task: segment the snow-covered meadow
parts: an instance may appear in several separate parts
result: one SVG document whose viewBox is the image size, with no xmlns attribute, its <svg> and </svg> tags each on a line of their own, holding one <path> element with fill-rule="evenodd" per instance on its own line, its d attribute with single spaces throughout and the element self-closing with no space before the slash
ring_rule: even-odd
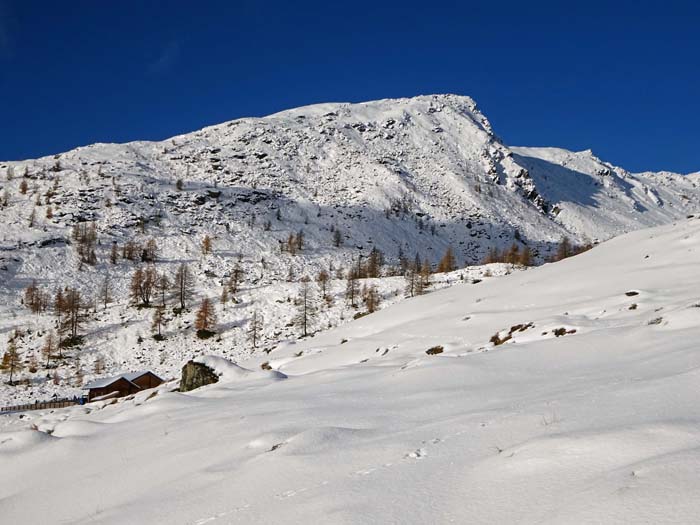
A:
<svg viewBox="0 0 700 525">
<path fill-rule="evenodd" d="M 696 523 L 700 508 L 698 476 L 700 431 L 700 286 L 696 277 L 700 259 L 700 220 L 692 219 L 623 235 L 571 259 L 475 284 L 461 284 L 405 301 L 306 340 L 282 344 L 268 355 L 256 355 L 237 363 L 250 372 L 227 370 L 220 382 L 189 393 L 173 392 L 175 382 L 116 402 L 103 402 L 76 408 L 0 418 L 0 516 L 9 523 L 309 523 Z"/>
</svg>

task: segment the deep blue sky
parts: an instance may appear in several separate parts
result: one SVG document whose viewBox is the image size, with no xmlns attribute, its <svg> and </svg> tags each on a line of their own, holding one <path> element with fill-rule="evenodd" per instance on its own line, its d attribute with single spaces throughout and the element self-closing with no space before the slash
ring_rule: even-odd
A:
<svg viewBox="0 0 700 525">
<path fill-rule="evenodd" d="M 260 116 L 295 106 L 328 101 L 355 101 L 448 92 L 473 96 L 507 144 L 560 146 L 572 149 L 592 148 L 598 156 L 632 170 L 665 169 L 683 172 L 700 171 L 700 8 L 693 2 L 563 2 L 512 1 L 446 2 L 305 2 L 191 1 L 0 0 L 0 159 L 19 159 L 60 152 L 85 143 L 164 138 L 241 116 Z"/>
</svg>

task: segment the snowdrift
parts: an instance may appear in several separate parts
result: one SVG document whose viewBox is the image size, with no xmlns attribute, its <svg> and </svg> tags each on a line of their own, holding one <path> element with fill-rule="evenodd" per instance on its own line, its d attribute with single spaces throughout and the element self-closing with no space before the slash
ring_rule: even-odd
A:
<svg viewBox="0 0 700 525">
<path fill-rule="evenodd" d="M 339 328 L 239 364 L 214 363 L 232 380 L 185 394 L 160 388 L 155 396 L 25 416 L 0 418 L 0 515 L 9 523 L 285 523 L 695 523 L 699 514 L 700 405 L 697 401 L 700 378 L 700 285 L 696 277 L 700 259 L 700 220 L 630 233 L 569 260 L 473 285 L 461 285 L 403 302 Z M 283 381 L 247 381 L 264 364 L 290 377 Z"/>
</svg>

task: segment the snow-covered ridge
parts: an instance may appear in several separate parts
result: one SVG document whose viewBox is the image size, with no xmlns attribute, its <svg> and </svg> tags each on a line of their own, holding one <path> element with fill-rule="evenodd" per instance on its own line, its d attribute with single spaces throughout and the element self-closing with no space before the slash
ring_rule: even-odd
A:
<svg viewBox="0 0 700 525">
<path fill-rule="evenodd" d="M 188 216 L 188 206 L 203 206 L 207 225 L 221 235 L 227 222 L 246 235 L 253 234 L 240 224 L 253 213 L 262 222 L 280 208 L 287 211 L 289 227 L 303 219 L 312 243 L 336 222 L 355 246 L 379 245 L 390 256 L 411 249 L 422 252 L 441 251 L 447 243 L 455 245 L 463 262 L 478 262 L 491 244 L 507 245 L 517 239 L 532 242 L 535 249 L 545 251 L 566 234 L 578 240 L 603 239 L 643 226 L 650 226 L 678 218 L 697 207 L 697 190 L 693 179 L 667 173 L 634 175 L 599 160 L 589 151 L 576 153 L 554 148 L 511 148 L 501 143 L 472 98 L 453 95 L 434 95 L 351 104 L 341 103 L 312 105 L 285 111 L 267 117 L 239 119 L 160 142 L 136 142 L 125 144 L 95 144 L 49 158 L 0 164 L 0 180 L 10 166 L 19 175 L 26 167 L 39 180 L 59 179 L 68 188 L 81 188 L 91 195 L 71 195 L 80 200 L 59 213 L 55 223 L 65 216 L 67 224 L 78 218 L 99 218 L 100 228 L 113 235 L 142 217 L 152 220 L 158 213 L 163 221 L 201 227 L 202 217 Z M 277 236 L 256 234 L 266 249 L 274 246 Z M 420 227 L 435 228 L 433 236 L 421 236 Z M 185 193 L 173 191 L 177 180 L 184 181 Z M 114 210 L 103 209 L 107 198 L 114 204 Z M 384 215 L 403 207 L 405 214 Z M 241 242 L 242 253 L 250 243 Z M 84 186 L 90 178 L 94 187 Z M 121 193 L 114 196 L 114 184 Z"/>
</svg>

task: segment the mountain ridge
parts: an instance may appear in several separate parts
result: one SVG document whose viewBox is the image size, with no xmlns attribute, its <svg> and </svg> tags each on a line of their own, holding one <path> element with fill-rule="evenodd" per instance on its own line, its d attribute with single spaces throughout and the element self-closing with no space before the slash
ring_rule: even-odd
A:
<svg viewBox="0 0 700 525">
<path fill-rule="evenodd" d="M 509 220 L 508 212 L 529 205 L 548 217 L 548 240 L 553 241 L 565 234 L 605 238 L 634 228 L 634 220 L 592 233 L 575 231 L 577 225 L 556 220 L 552 215 L 568 205 L 560 194 L 547 195 L 531 177 L 532 164 L 512 156 L 519 151 L 539 152 L 538 163 L 566 164 L 563 156 L 588 157 L 587 165 L 578 169 L 596 181 L 587 180 L 585 184 L 614 185 L 619 178 L 632 178 L 646 195 L 632 194 L 624 188 L 612 188 L 628 201 L 630 211 L 657 201 L 645 188 L 659 185 L 663 176 L 673 179 L 673 184 L 694 189 L 693 182 L 671 173 L 635 175 L 600 160 L 589 151 L 575 152 L 559 149 L 560 155 L 553 161 L 542 158 L 542 153 L 553 148 L 508 148 L 494 133 L 488 120 L 470 97 L 447 94 L 372 101 L 358 104 L 330 103 L 295 108 L 264 117 L 237 119 L 157 142 L 137 141 L 121 144 L 97 144 L 81 147 L 62 154 L 28 161 L 2 163 L 3 167 L 33 166 L 32 170 L 48 170 L 57 160 L 70 169 L 85 170 L 100 165 L 112 175 L 120 176 L 125 168 L 136 176 L 161 172 L 173 177 L 191 177 L 202 184 L 237 184 L 279 189 L 279 180 L 296 187 L 287 192 L 290 199 L 334 201 L 324 194 L 317 200 L 320 183 L 331 185 L 339 198 L 332 204 L 341 205 L 356 193 L 362 193 L 360 202 L 385 209 L 405 194 L 418 193 L 420 212 L 443 221 L 485 206 L 486 197 L 474 194 L 487 184 L 490 194 L 500 185 L 511 193 L 494 197 L 508 201 L 505 206 L 490 205 L 485 214 L 503 227 L 517 228 L 517 221 Z M 440 217 L 434 209 L 446 200 L 457 200 L 450 212 Z M 362 192 L 352 179 L 362 179 L 365 188 L 373 183 L 380 191 Z M 644 227 L 664 222 L 636 217 Z M 472 255 L 464 254 L 473 262 L 484 256 L 483 249 Z M 433 189 L 439 189 L 441 194 L 421 199 Z M 533 215 L 525 222 L 538 224 L 540 218 Z M 683 213 L 663 214 L 666 221 L 670 215 L 680 217 Z M 291 143 L 287 151 L 275 151 L 274 145 L 283 149 Z M 258 172 L 266 170 L 273 172 L 269 177 Z M 539 234 L 544 229 L 540 226 L 533 229 Z M 613 174 L 612 182 L 602 178 Z M 514 193 L 520 193 L 520 199 L 512 199 Z M 229 148 L 228 158 L 221 151 Z"/>
</svg>

